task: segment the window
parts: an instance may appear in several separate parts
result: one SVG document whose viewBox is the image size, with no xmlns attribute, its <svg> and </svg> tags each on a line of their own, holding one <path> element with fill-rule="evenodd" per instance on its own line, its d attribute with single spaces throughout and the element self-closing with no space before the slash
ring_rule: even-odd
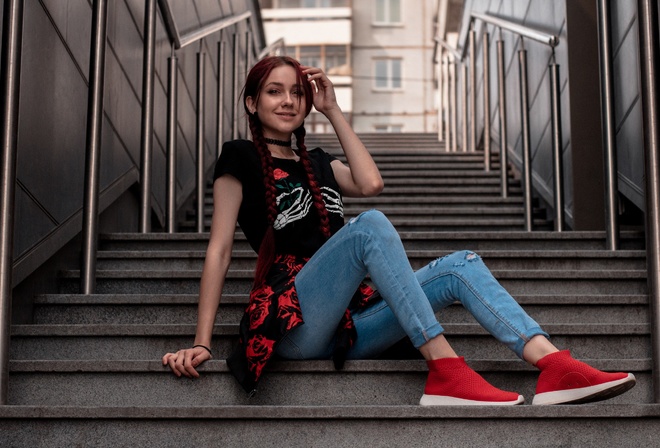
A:
<svg viewBox="0 0 660 448">
<path fill-rule="evenodd" d="M 375 0 L 375 18 L 374 22 L 377 24 L 397 24 L 401 23 L 401 0 Z"/>
<path fill-rule="evenodd" d="M 378 59 L 374 61 L 374 88 L 380 90 L 396 90 L 402 88 L 402 66 L 401 59 Z"/>
<path fill-rule="evenodd" d="M 262 8 L 266 8 L 270 7 L 275 8 L 318 8 L 341 7 L 349 6 L 348 0 L 265 0 L 267 1 L 262 0 Z M 272 6 L 265 6 L 269 4 Z"/>
<path fill-rule="evenodd" d="M 380 133 L 401 133 L 404 126 L 400 125 L 390 124 L 388 125 L 376 125 L 374 126 L 375 132 Z"/>
<path fill-rule="evenodd" d="M 299 60 L 302 65 L 317 67 L 321 66 L 321 46 L 300 46 L 300 55 Z"/>
<path fill-rule="evenodd" d="M 348 63 L 347 56 L 347 45 L 329 45 L 325 47 L 325 65 L 324 63 L 325 71 L 329 74 L 343 74 L 345 67 Z"/>
<path fill-rule="evenodd" d="M 328 75 L 350 75 L 351 71 L 348 55 L 348 45 L 323 45 L 319 46 L 291 46 L 285 48 L 285 54 L 299 60 L 302 64 L 322 68 Z"/>
</svg>

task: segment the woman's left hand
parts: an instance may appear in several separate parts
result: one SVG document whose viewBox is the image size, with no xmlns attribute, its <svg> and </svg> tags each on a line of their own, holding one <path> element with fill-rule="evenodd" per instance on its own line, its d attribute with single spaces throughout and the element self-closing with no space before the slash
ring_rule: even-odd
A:
<svg viewBox="0 0 660 448">
<path fill-rule="evenodd" d="M 303 74 L 307 75 L 309 83 L 312 83 L 313 97 L 313 104 L 317 111 L 326 114 L 331 110 L 339 108 L 336 98 L 334 87 L 332 83 L 324 72 L 319 68 L 306 66 L 302 66 Z"/>
</svg>

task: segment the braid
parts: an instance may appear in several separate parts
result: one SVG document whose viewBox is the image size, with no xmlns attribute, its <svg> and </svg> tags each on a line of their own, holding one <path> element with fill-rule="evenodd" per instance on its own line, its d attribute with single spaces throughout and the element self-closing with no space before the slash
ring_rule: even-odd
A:
<svg viewBox="0 0 660 448">
<path fill-rule="evenodd" d="M 266 145 L 264 139 L 261 125 L 256 117 L 252 115 L 248 115 L 249 119 L 249 124 L 255 146 L 257 150 L 261 160 L 267 215 L 267 228 L 259 248 L 257 264 L 255 271 L 255 286 L 259 286 L 264 281 L 265 277 L 273 263 L 275 256 L 274 230 L 273 225 L 277 216 L 276 190 L 273 169 L 273 162 L 271 154 Z"/>
<path fill-rule="evenodd" d="M 309 186 L 313 197 L 313 201 L 319 217 L 321 225 L 321 231 L 327 239 L 331 236 L 328 211 L 323 200 L 322 194 L 315 176 L 312 167 L 304 142 L 306 131 L 303 124 L 294 131 L 299 155 L 307 174 Z"/>
</svg>

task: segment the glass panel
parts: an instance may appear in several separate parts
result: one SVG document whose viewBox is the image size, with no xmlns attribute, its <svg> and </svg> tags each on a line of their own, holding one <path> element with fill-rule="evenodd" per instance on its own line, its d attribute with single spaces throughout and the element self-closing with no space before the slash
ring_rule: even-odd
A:
<svg viewBox="0 0 660 448">
<path fill-rule="evenodd" d="M 391 75 L 392 79 L 391 86 L 393 88 L 402 88 L 401 60 L 394 59 L 390 61 L 391 63 Z"/>
<path fill-rule="evenodd" d="M 321 64 L 321 55 L 320 46 L 300 46 L 300 64 L 315 67 L 319 67 Z"/>
<path fill-rule="evenodd" d="M 389 5 L 389 22 L 392 23 L 400 23 L 401 21 L 401 7 L 400 0 L 390 0 Z"/>
<path fill-rule="evenodd" d="M 375 60 L 375 87 L 380 88 L 388 88 L 387 64 L 387 60 Z"/>
<path fill-rule="evenodd" d="M 338 69 L 347 64 L 347 53 L 346 46 L 336 46 L 330 45 L 326 47 L 326 54 L 325 69 L 328 74 L 337 74 L 335 69 Z"/>
<path fill-rule="evenodd" d="M 385 0 L 376 0 L 375 5 L 375 20 L 377 23 L 381 23 L 386 21 L 385 4 Z"/>
<path fill-rule="evenodd" d="M 301 0 L 279 0 L 279 8 L 297 8 L 301 6 Z"/>
</svg>

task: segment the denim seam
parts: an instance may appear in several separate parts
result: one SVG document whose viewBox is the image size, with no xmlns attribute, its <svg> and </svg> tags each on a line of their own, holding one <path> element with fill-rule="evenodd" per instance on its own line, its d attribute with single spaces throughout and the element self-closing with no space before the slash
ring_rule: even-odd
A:
<svg viewBox="0 0 660 448">
<path fill-rule="evenodd" d="M 288 337 L 288 335 L 284 335 L 278 342 L 278 346 L 282 346 L 280 345 L 285 344 L 287 345 L 293 350 L 300 360 L 302 360 L 306 359 L 299 347 L 299 346 Z"/>
<path fill-rule="evenodd" d="M 413 326 L 422 329 L 417 331 L 420 333 L 414 337 L 416 340 L 421 334 L 425 341 L 425 342 L 429 340 L 424 336 L 424 332 L 428 329 L 423 326 L 422 322 L 414 309 L 415 308 L 410 307 L 408 302 L 404 300 L 400 302 L 406 309 L 407 314 L 415 317 L 416 321 Z M 391 277 L 396 278 L 398 283 L 402 283 L 398 281 L 399 277 L 396 273 L 390 269 L 389 265 L 386 264 Z M 430 328 L 432 328 L 436 325 L 441 328 L 440 324 L 436 321 L 432 323 Z M 367 232 L 360 231 L 366 236 L 368 240 L 371 240 L 371 235 L 366 233 Z M 378 246 L 374 247 L 376 248 L 382 257 L 384 255 Z M 383 290 L 379 289 L 381 294 L 382 297 L 382 291 Z M 403 288 L 401 293 L 404 293 Z M 384 296 L 382 300 L 385 300 Z M 410 338 L 412 342 L 413 338 Z M 426 296 L 424 295 L 427 301 Z M 420 289 L 421 291 L 421 284 Z"/>
</svg>

